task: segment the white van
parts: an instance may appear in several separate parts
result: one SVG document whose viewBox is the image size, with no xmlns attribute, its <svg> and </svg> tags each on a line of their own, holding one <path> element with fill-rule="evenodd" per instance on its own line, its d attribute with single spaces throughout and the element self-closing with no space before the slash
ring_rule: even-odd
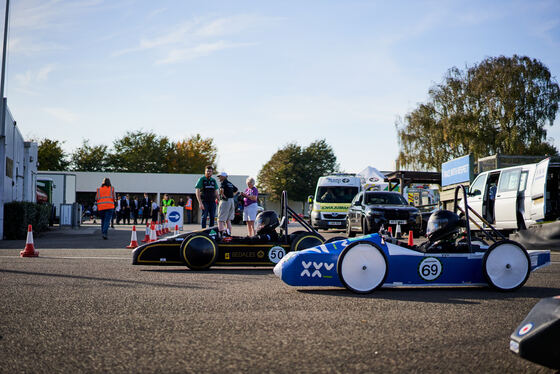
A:
<svg viewBox="0 0 560 374">
<path fill-rule="evenodd" d="M 352 174 L 335 174 L 331 175 L 319 177 L 314 197 L 309 195 L 309 203 L 311 204 L 310 221 L 313 228 L 318 229 L 327 229 L 331 228 L 342 229 L 346 229 L 346 220 L 347 212 L 354 197 L 361 189 L 361 178 Z"/>
<path fill-rule="evenodd" d="M 467 199 L 470 206 L 479 214 L 499 230 L 515 230 L 524 229 L 535 223 L 547 220 L 554 220 L 560 217 L 560 205 L 559 186 L 560 164 L 550 163 L 550 157 L 536 164 L 529 164 L 488 171 L 480 173 L 470 185 Z M 471 217 L 482 227 L 482 221 L 472 213 Z M 478 230 L 477 226 L 471 223 L 471 229 Z"/>
</svg>

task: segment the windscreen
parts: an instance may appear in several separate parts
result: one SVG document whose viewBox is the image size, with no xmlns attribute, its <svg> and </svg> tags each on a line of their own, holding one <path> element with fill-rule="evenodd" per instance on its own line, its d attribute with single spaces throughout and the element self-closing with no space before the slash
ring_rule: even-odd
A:
<svg viewBox="0 0 560 374">
<path fill-rule="evenodd" d="M 354 197 L 358 192 L 358 187 L 327 186 L 329 187 L 319 187 L 317 191 L 316 197 L 316 201 L 320 203 L 350 203 Z"/>
<path fill-rule="evenodd" d="M 381 192 L 377 193 L 366 193 L 366 200 L 365 204 L 368 205 L 372 204 L 389 205 L 408 205 L 407 201 L 400 194 L 394 193 L 386 193 Z"/>
</svg>

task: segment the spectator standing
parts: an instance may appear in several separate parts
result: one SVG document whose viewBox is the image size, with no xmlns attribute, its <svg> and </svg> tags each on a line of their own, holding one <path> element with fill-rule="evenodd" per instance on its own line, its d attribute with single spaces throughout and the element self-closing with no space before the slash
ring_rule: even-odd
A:
<svg viewBox="0 0 560 374">
<path fill-rule="evenodd" d="M 151 200 L 146 192 L 145 194 L 144 192 L 144 196 L 141 201 L 142 211 L 142 217 L 141 224 L 148 223 L 151 213 Z"/>
<path fill-rule="evenodd" d="M 212 179 L 213 167 L 208 165 L 205 169 L 205 176 L 200 177 L 195 187 L 196 191 L 196 195 L 200 208 L 202 211 L 202 216 L 201 225 L 202 229 L 206 228 L 206 219 L 210 217 L 210 226 L 213 226 L 216 212 L 216 200 L 218 196 L 218 186 L 216 181 L 213 177 Z"/>
<path fill-rule="evenodd" d="M 117 195 L 116 208 L 115 206 L 116 222 L 117 225 L 120 224 L 120 221 L 122 217 L 122 197 L 121 195 Z"/>
<path fill-rule="evenodd" d="M 174 199 L 167 194 L 164 194 L 164 197 L 161 203 L 162 218 L 161 221 L 163 222 L 166 218 L 167 212 L 167 208 L 170 206 L 175 206 L 175 202 Z"/>
<path fill-rule="evenodd" d="M 93 224 L 96 224 L 96 219 L 98 215 L 98 212 L 97 203 L 95 202 L 92 207 Z"/>
<path fill-rule="evenodd" d="M 154 199 L 151 204 L 151 210 L 150 208 L 151 214 L 151 218 L 152 222 L 156 222 L 158 220 L 159 212 L 159 207 L 156 201 Z"/>
<path fill-rule="evenodd" d="M 187 224 L 191 224 L 192 222 L 192 200 L 189 195 L 187 198 L 185 205 L 186 217 L 186 222 Z"/>
<path fill-rule="evenodd" d="M 101 217 L 101 230 L 103 239 L 108 239 L 108 230 L 111 220 L 116 198 L 114 189 L 111 185 L 109 178 L 104 178 L 101 187 L 97 188 L 96 198 L 96 202 L 98 211 Z"/>
<path fill-rule="evenodd" d="M 132 202 L 130 200 L 130 195 L 126 194 L 124 198 L 125 203 L 124 207 L 123 218 L 123 226 L 126 222 L 127 225 L 130 225 L 130 211 Z"/>
<path fill-rule="evenodd" d="M 255 182 L 254 178 L 250 177 L 246 179 L 247 188 L 244 192 L 240 193 L 244 200 L 243 220 L 247 223 L 248 236 L 254 236 L 255 234 L 254 222 L 256 218 L 258 212 L 257 205 L 258 191 L 255 186 Z"/>
<path fill-rule="evenodd" d="M 131 205 L 133 220 L 133 224 L 136 225 L 138 224 L 137 221 L 140 208 L 140 204 L 137 196 L 135 195 Z"/>
<path fill-rule="evenodd" d="M 220 200 L 218 210 L 218 229 L 222 234 L 226 229 L 228 235 L 231 235 L 231 221 L 233 220 L 235 211 L 234 195 L 238 190 L 227 178 L 227 173 L 222 171 L 218 175 L 220 182 L 220 187 L 219 192 Z"/>
</svg>

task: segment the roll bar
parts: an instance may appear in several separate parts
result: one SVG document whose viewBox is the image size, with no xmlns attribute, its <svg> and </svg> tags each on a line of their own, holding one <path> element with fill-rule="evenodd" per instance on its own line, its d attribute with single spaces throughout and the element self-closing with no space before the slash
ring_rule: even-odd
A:
<svg viewBox="0 0 560 374">
<path fill-rule="evenodd" d="M 455 188 L 454 195 L 454 212 L 456 215 L 458 210 L 462 212 L 465 216 L 466 225 L 467 237 L 469 248 L 471 248 L 471 240 L 470 221 L 481 230 L 481 231 L 486 237 L 494 242 L 497 242 L 497 240 L 489 234 L 487 230 L 480 225 L 469 215 L 469 211 L 482 221 L 486 225 L 487 225 L 496 236 L 504 240 L 507 238 L 504 235 L 495 229 L 492 224 L 491 224 L 478 213 L 468 205 L 467 200 L 467 195 L 466 188 L 462 185 L 460 185 Z M 462 192 L 462 199 L 464 207 L 460 207 L 458 203 L 458 195 L 460 189 Z"/>
<path fill-rule="evenodd" d="M 321 236 L 315 229 L 304 220 L 293 210 L 288 206 L 288 200 L 287 191 L 282 191 L 281 200 L 281 218 L 282 226 L 281 228 L 286 235 L 288 231 L 288 224 L 289 218 L 293 218 L 307 230 L 307 231 L 312 232 L 320 236 Z"/>
</svg>

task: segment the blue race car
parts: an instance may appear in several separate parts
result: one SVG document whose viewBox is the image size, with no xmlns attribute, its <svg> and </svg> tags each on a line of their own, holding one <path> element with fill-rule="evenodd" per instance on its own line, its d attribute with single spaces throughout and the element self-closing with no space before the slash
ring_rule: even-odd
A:
<svg viewBox="0 0 560 374">
<path fill-rule="evenodd" d="M 290 252 L 275 266 L 274 273 L 290 286 L 326 286 L 345 287 L 354 293 L 369 293 L 380 287 L 473 286 L 490 286 L 501 291 L 510 291 L 520 288 L 527 280 L 531 271 L 550 264 L 550 250 L 528 251 L 520 244 L 505 238 L 489 224 L 485 222 L 493 231 L 494 236 L 485 230 L 481 231 L 495 243 L 488 246 L 484 240 L 472 240 L 468 224 L 470 208 L 463 197 L 464 208 L 459 207 L 455 190 L 455 212 L 440 210 L 432 214 L 428 223 L 428 241 L 418 246 L 410 246 L 384 234 L 374 234 L 324 244 L 297 252 Z M 461 210 L 464 217 L 457 215 L 457 209 Z M 463 187 L 463 194 L 466 198 L 466 193 Z M 466 233 L 460 232 L 466 229 Z"/>
</svg>

